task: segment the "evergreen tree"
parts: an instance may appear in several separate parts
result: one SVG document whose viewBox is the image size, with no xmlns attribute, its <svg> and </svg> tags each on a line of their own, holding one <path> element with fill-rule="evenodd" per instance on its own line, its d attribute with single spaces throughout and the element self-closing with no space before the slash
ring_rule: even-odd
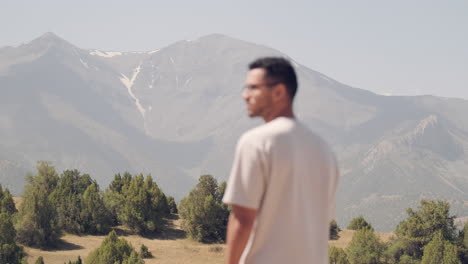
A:
<svg viewBox="0 0 468 264">
<path fill-rule="evenodd" d="M 402 221 L 397 227 L 395 232 L 398 238 L 406 242 L 407 246 L 405 250 L 405 254 L 417 259 L 421 259 L 423 254 L 423 249 L 433 238 L 434 234 L 440 231 L 444 239 L 453 242 L 455 239 L 455 235 L 454 216 L 450 216 L 449 211 L 450 208 L 448 202 L 442 201 L 434 201 L 422 200 L 418 210 L 414 210 L 410 208 L 407 210 L 408 218 Z"/>
<path fill-rule="evenodd" d="M 404 256 L 403 254 L 397 263 L 400 264 L 420 264 L 420 260 L 413 257 L 405 254 Z"/>
<path fill-rule="evenodd" d="M 215 199 L 220 202 L 222 202 L 222 199 L 224 195 L 225 191 L 227 187 L 227 185 L 226 181 L 221 182 L 218 187 L 215 194 Z"/>
<path fill-rule="evenodd" d="M 112 220 L 112 225 L 116 225 L 120 224 L 118 218 L 119 213 L 122 207 L 124 202 L 123 191 L 124 183 L 122 178 L 120 174 L 116 174 L 113 181 L 112 181 L 107 190 L 104 194 L 104 201 L 105 205 L 109 212 Z"/>
<path fill-rule="evenodd" d="M 123 181 L 121 176 L 120 173 L 114 175 L 114 180 L 110 183 L 109 187 L 108 187 L 110 191 L 118 193 L 120 193 L 122 192 L 123 184 L 124 186 Z"/>
<path fill-rule="evenodd" d="M 374 231 L 373 227 L 365 220 L 363 216 L 359 216 L 359 217 L 352 219 L 350 223 L 347 228 L 347 229 L 354 230 L 359 230 L 365 228 L 369 229 L 373 231 Z"/>
<path fill-rule="evenodd" d="M 81 199 L 83 194 L 87 187 L 93 183 L 93 181 L 88 174 L 81 175 L 81 173 L 77 170 L 67 170 L 62 173 L 57 186 L 52 194 L 52 199 L 57 210 L 59 224 L 62 229 L 70 233 L 79 234 L 84 233 L 83 223 L 80 218 L 80 214 L 82 210 L 81 205 Z"/>
<path fill-rule="evenodd" d="M 347 264 L 350 262 L 347 260 L 347 256 L 344 250 L 340 248 L 332 247 L 329 250 L 329 264 Z"/>
<path fill-rule="evenodd" d="M 168 196 L 167 199 L 167 203 L 169 208 L 169 212 L 172 214 L 177 214 L 178 212 L 177 206 L 175 201 L 173 197 L 172 196 Z"/>
<path fill-rule="evenodd" d="M 122 264 L 144 264 L 144 260 L 135 252 L 132 252 L 129 257 L 123 260 Z"/>
<path fill-rule="evenodd" d="M 11 215 L 4 212 L 0 214 L 0 263 L 11 264 L 18 264 L 22 263 L 22 261 L 25 255 L 22 247 L 17 245 L 15 241 L 16 237 L 16 232 L 14 228 L 13 224 L 11 220 Z"/>
<path fill-rule="evenodd" d="M 459 247 L 459 256 L 463 263 L 468 263 L 468 222 L 466 223 L 465 224 L 463 230 L 460 231 L 459 235 L 459 239 L 458 243 Z"/>
<path fill-rule="evenodd" d="M 35 262 L 35 264 L 45 264 L 42 256 L 39 256 Z"/>
<path fill-rule="evenodd" d="M 336 220 L 332 220 L 330 223 L 329 239 L 332 240 L 337 240 L 339 237 L 339 232 L 341 231 L 337 224 Z"/>
<path fill-rule="evenodd" d="M 79 255 L 76 261 L 69 261 L 68 264 L 82 264 L 83 263 L 81 258 Z M 66 264 L 68 263 L 63 263 Z"/>
<path fill-rule="evenodd" d="M 199 182 L 191 192 L 180 202 L 179 212 L 183 220 L 183 226 L 188 235 L 197 241 L 206 242 L 221 242 L 225 240 L 225 236 L 229 212 L 228 208 L 223 204 L 221 200 L 224 193 L 225 184 L 221 184 L 219 189 L 216 179 L 210 175 L 204 175 L 200 177 Z"/>
<path fill-rule="evenodd" d="M 158 230 L 163 225 L 163 218 L 169 214 L 169 208 L 166 197 L 157 184 L 155 183 L 149 174 L 145 179 L 142 174 L 133 177 L 126 172 L 123 177 L 116 175 L 108 190 L 105 195 L 105 204 L 111 211 L 118 223 L 126 225 L 135 232 L 142 234 L 146 234 Z"/>
<path fill-rule="evenodd" d="M 113 230 L 104 240 L 100 246 L 90 253 L 88 257 L 85 262 L 87 264 L 121 264 L 125 263 L 130 264 L 137 264 L 144 263 L 142 259 L 138 255 L 130 244 L 124 239 L 118 238 L 117 234 Z"/>
<path fill-rule="evenodd" d="M 385 263 L 390 264 L 408 264 L 419 263 L 419 260 L 414 258 L 410 256 L 405 254 L 407 247 L 408 249 L 408 245 L 407 241 L 399 239 L 392 239 L 392 240 L 388 242 L 383 253 L 383 257 L 385 260 L 384 264 Z"/>
<path fill-rule="evenodd" d="M 144 259 L 148 258 L 152 258 L 153 257 L 152 253 L 151 253 L 146 245 L 142 244 L 140 248 L 140 256 Z"/>
<path fill-rule="evenodd" d="M 437 231 L 433 238 L 424 248 L 424 253 L 422 259 L 421 264 L 462 264 L 458 259 L 457 252 L 457 248 L 449 242 L 443 238 L 442 231 Z"/>
<path fill-rule="evenodd" d="M 18 241 L 29 246 L 43 248 L 55 246 L 59 239 L 60 235 L 60 229 L 58 223 L 57 212 L 50 198 L 50 195 L 56 187 L 58 180 L 58 176 L 54 168 L 48 162 L 39 162 L 37 168 L 38 171 L 36 175 L 27 177 L 28 183 L 25 189 L 24 198 L 18 213 L 17 234 Z"/>
<path fill-rule="evenodd" d="M 13 198 L 7 187 L 4 191 L 2 186 L 0 183 L 0 213 L 6 213 L 10 215 L 12 215 L 17 212 L 17 210 L 15 206 Z"/>
<path fill-rule="evenodd" d="M 463 235 L 464 233 L 463 237 L 462 244 L 467 250 L 468 248 L 468 222 L 466 223 L 465 224 L 463 230 Z"/>
<path fill-rule="evenodd" d="M 87 187 L 82 196 L 81 201 L 81 209 L 80 218 L 82 222 L 82 229 L 84 233 L 91 234 L 103 234 L 109 232 L 112 224 L 112 219 L 110 213 L 106 207 L 103 198 L 99 192 L 99 188 L 97 183 L 93 183 Z"/>
<path fill-rule="evenodd" d="M 355 232 L 351 241 L 349 245 L 346 250 L 346 254 L 350 263 L 353 264 L 379 264 L 381 256 L 382 256 L 383 246 L 378 238 L 372 230 L 368 228 L 363 228 Z"/>
</svg>

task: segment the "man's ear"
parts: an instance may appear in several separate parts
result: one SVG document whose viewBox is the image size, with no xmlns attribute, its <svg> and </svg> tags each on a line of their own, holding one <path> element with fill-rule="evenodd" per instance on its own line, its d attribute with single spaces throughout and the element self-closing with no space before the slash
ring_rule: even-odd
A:
<svg viewBox="0 0 468 264">
<path fill-rule="evenodd" d="M 275 85 L 275 87 L 273 87 L 273 99 L 275 102 L 280 101 L 286 99 L 288 99 L 287 89 L 283 83 L 278 83 L 280 84 Z"/>
</svg>

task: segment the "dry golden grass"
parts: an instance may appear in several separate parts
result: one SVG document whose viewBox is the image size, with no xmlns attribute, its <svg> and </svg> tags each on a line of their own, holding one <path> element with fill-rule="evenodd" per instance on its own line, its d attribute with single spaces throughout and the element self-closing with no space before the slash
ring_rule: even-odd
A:
<svg viewBox="0 0 468 264">
<path fill-rule="evenodd" d="M 353 235 L 356 231 L 350 230 L 345 229 L 339 232 L 339 239 L 337 240 L 333 240 L 329 241 L 329 246 L 333 246 L 339 248 L 345 248 L 348 246 L 352 239 Z M 382 242 L 388 242 L 395 235 L 391 232 L 387 232 L 389 233 L 383 232 L 376 232 L 376 233 Z"/>
<path fill-rule="evenodd" d="M 143 238 L 135 235 L 129 236 L 122 236 L 134 246 L 136 250 L 139 250 L 141 244 L 145 244 L 154 257 L 150 259 L 145 259 L 145 263 L 151 264 L 156 263 L 166 264 L 173 263 L 201 264 L 222 263 L 224 256 L 224 245 L 206 245 L 187 239 L 165 240 Z M 62 238 L 68 244 L 62 249 L 51 251 L 44 251 L 25 247 L 28 257 L 28 263 L 33 263 L 39 256 L 43 256 L 45 263 L 50 264 L 62 264 L 71 260 L 75 260 L 80 255 L 84 261 L 89 253 L 100 245 L 105 236 L 83 236 L 67 235 Z M 223 248 L 219 253 L 211 249 L 217 247 Z"/>
<path fill-rule="evenodd" d="M 150 259 L 145 259 L 145 263 L 150 264 L 156 263 L 161 264 L 208 264 L 223 263 L 224 259 L 225 244 L 203 244 L 184 237 L 183 232 L 180 228 L 180 220 L 170 220 L 170 226 L 172 234 L 169 234 L 170 239 L 152 238 L 146 238 L 135 235 L 127 235 L 128 231 L 121 227 L 119 229 L 119 236 L 124 238 L 132 244 L 134 248 L 138 251 L 141 245 L 145 244 L 154 257 Z M 28 263 L 33 264 L 38 257 L 42 256 L 46 264 L 62 264 L 71 260 L 76 260 L 79 255 L 84 261 L 91 251 L 100 246 L 106 236 L 78 236 L 68 234 L 62 237 L 63 243 L 58 249 L 47 251 L 25 247 L 25 250 L 28 256 Z M 340 231 L 338 240 L 329 241 L 329 245 L 340 248 L 346 248 L 351 241 L 355 230 L 344 230 Z M 395 235 L 392 233 L 377 232 L 377 233 L 382 242 L 387 242 Z M 22 201 L 22 197 L 14 197 L 15 203 L 18 209 Z"/>
<path fill-rule="evenodd" d="M 18 210 L 23 200 L 23 198 L 21 197 L 13 197 L 13 202 L 14 200 L 15 206 Z"/>
<path fill-rule="evenodd" d="M 196 242 L 186 238 L 167 239 L 149 238 L 145 238 L 135 235 L 120 235 L 132 244 L 136 250 L 139 250 L 141 244 L 145 244 L 154 257 L 150 259 L 145 259 L 145 263 L 150 264 L 156 263 L 165 264 L 208 264 L 223 263 L 224 257 L 225 244 L 211 244 L 209 245 Z M 61 238 L 64 242 L 58 250 L 46 251 L 25 247 L 28 258 L 28 263 L 33 263 L 39 256 L 43 256 L 46 264 L 62 264 L 71 260 L 75 260 L 79 255 L 85 260 L 89 253 L 94 249 L 100 246 L 105 236 L 78 236 L 68 234 Z M 339 240 L 329 241 L 329 245 L 341 248 L 346 248 L 350 242 L 355 231 L 349 230 L 343 230 L 339 233 L 340 237 Z M 395 235 L 392 233 L 386 233 L 376 232 L 383 243 L 388 241 Z M 175 221 L 177 227 L 180 221 Z"/>
<path fill-rule="evenodd" d="M 176 232 L 178 238 L 170 238 L 166 239 L 156 238 L 146 238 L 136 235 L 121 235 L 128 232 L 119 228 L 119 236 L 130 242 L 138 252 L 141 245 L 145 244 L 154 257 L 150 259 L 145 259 L 145 263 L 150 264 L 156 263 L 161 264 L 208 264 L 223 263 L 225 245 L 219 244 L 204 244 L 196 242 L 181 236 L 181 231 L 179 228 L 180 221 L 177 220 L 172 222 L 173 233 Z M 28 256 L 28 263 L 34 263 L 39 256 L 43 257 L 46 264 L 62 264 L 71 260 L 76 260 L 79 255 L 84 261 L 91 251 L 100 246 L 106 236 L 79 236 L 67 234 L 62 237 L 63 242 L 57 250 L 46 251 L 25 247 L 25 250 Z"/>
</svg>

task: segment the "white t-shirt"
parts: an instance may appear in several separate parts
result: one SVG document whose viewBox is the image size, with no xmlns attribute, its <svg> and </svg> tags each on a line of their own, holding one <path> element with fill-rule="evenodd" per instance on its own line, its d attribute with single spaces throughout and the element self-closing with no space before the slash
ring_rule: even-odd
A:
<svg viewBox="0 0 468 264">
<path fill-rule="evenodd" d="M 246 132 L 240 139 L 238 143 L 232 169 L 223 200 L 224 203 L 237 205 L 257 210 L 257 215 L 249 240 L 240 260 L 241 264 L 286 264 L 299 263 L 328 264 L 328 248 L 329 222 L 334 218 L 335 204 L 335 195 L 338 179 L 338 172 L 336 159 L 325 142 L 297 120 L 283 117 L 279 117 L 265 124 Z"/>
</svg>

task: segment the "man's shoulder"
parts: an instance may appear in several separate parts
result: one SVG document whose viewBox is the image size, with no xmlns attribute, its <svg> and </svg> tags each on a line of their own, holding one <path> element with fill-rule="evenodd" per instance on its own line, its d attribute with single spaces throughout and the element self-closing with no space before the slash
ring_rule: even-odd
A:
<svg viewBox="0 0 468 264">
<path fill-rule="evenodd" d="M 264 129 L 265 123 L 261 125 L 246 131 L 246 132 L 243 133 L 239 139 L 238 144 L 241 145 L 251 145 L 249 146 L 259 145 L 266 140 L 265 136 L 267 131 Z"/>
<path fill-rule="evenodd" d="M 296 120 L 288 118 L 278 118 L 274 120 L 264 124 L 260 125 L 245 132 L 239 139 L 239 143 L 244 144 L 259 146 L 267 144 L 276 142 L 282 138 L 286 138 L 293 135 L 295 130 L 299 129 L 303 129 L 302 125 Z"/>
<path fill-rule="evenodd" d="M 262 124 L 247 131 L 243 133 L 239 140 L 242 142 L 250 142 L 254 143 L 263 142 L 267 140 L 272 137 L 274 137 L 279 134 L 282 133 L 281 124 L 280 126 L 281 120 L 277 119 L 274 120 L 263 124 Z"/>
</svg>

